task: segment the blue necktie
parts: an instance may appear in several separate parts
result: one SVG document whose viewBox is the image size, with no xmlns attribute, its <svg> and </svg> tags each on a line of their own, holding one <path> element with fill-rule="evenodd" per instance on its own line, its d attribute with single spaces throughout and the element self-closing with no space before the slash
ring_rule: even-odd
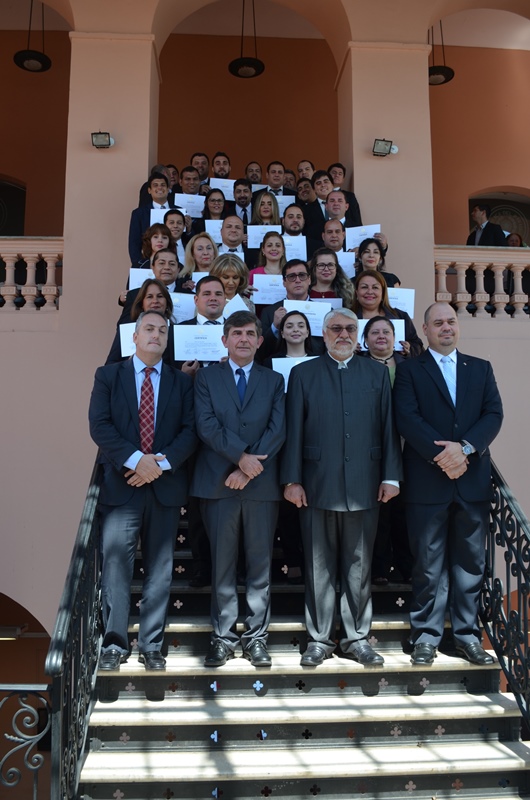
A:
<svg viewBox="0 0 530 800">
<path fill-rule="evenodd" d="M 244 399 L 247 387 L 247 383 L 245 373 L 242 368 L 237 368 L 236 373 L 239 377 L 237 383 L 237 389 L 241 404 L 242 406 Z"/>
<path fill-rule="evenodd" d="M 449 356 L 444 356 L 441 358 L 442 368 L 442 372 L 451 398 L 454 405 L 456 405 L 456 383 L 454 371 L 454 366 L 452 360 Z"/>
</svg>

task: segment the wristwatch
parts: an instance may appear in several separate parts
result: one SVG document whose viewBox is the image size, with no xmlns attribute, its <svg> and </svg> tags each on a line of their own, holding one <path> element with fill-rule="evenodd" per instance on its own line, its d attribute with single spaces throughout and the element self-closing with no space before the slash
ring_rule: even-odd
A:
<svg viewBox="0 0 530 800">
<path fill-rule="evenodd" d="M 466 457 L 471 455 L 475 452 L 476 452 L 475 448 L 473 446 L 466 442 L 461 442 L 462 448 L 462 452 Z"/>
</svg>

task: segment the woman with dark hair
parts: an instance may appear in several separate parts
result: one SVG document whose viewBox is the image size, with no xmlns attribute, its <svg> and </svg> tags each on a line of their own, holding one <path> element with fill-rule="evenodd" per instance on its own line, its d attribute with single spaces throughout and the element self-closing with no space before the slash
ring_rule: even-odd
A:
<svg viewBox="0 0 530 800">
<path fill-rule="evenodd" d="M 356 274 L 364 270 L 372 269 L 382 273 L 389 288 L 398 287 L 401 285 L 401 281 L 395 274 L 387 272 L 385 268 L 385 251 L 380 241 L 375 238 L 367 238 L 360 243 L 357 254 L 356 265 Z"/>
<path fill-rule="evenodd" d="M 402 361 L 404 357 L 400 351 L 395 351 L 395 329 L 391 319 L 384 316 L 376 316 L 369 319 L 364 329 L 362 337 L 363 343 L 367 347 L 366 351 L 361 351 L 362 354 L 382 364 L 388 368 L 392 387 L 394 382 L 396 365 Z"/>
<path fill-rule="evenodd" d="M 506 242 L 506 246 L 511 247 L 523 247 L 525 246 L 523 242 L 522 236 L 518 233 L 510 233 L 507 237 Z"/>
<path fill-rule="evenodd" d="M 360 319 L 367 319 L 378 316 L 383 316 L 389 319 L 404 319 L 405 338 L 402 342 L 404 357 L 419 355 L 423 350 L 423 344 L 417 333 L 412 321 L 406 312 L 391 307 L 389 303 L 387 285 L 382 274 L 374 270 L 364 270 L 357 277 L 355 281 L 355 295 L 352 309 Z"/>
<path fill-rule="evenodd" d="M 293 358 L 298 359 L 316 355 L 311 335 L 310 326 L 308 319 L 301 311 L 294 310 L 286 313 L 282 318 L 279 325 L 279 337 L 276 351 L 268 358 L 263 361 L 264 366 L 272 367 L 271 358 Z"/>
<path fill-rule="evenodd" d="M 159 250 L 169 248 L 175 251 L 176 247 L 176 242 L 169 228 L 164 223 L 154 223 L 143 233 L 141 250 L 143 259 L 137 263 L 136 267 L 150 269 L 154 255 Z"/>
<path fill-rule="evenodd" d="M 211 189 L 206 198 L 201 218 L 194 219 L 191 228 L 191 232 L 192 236 L 206 231 L 205 220 L 220 220 L 224 219 L 226 215 L 225 210 L 225 197 L 223 192 L 219 189 Z"/>
<path fill-rule="evenodd" d="M 340 266 L 336 253 L 329 248 L 323 247 L 315 251 L 309 263 L 309 269 L 311 282 L 309 296 L 316 299 L 325 298 L 342 298 L 344 307 L 352 309 L 354 296 L 353 285 Z"/>
<path fill-rule="evenodd" d="M 172 320 L 173 310 L 173 303 L 166 286 L 160 280 L 153 278 L 148 278 L 142 285 L 138 292 L 131 309 L 130 321 L 135 323 L 142 311 L 156 311 L 161 313 L 170 321 Z M 119 324 L 118 326 L 115 337 L 105 364 L 115 363 L 126 359 L 121 354 L 121 346 L 119 328 Z M 164 355 L 164 360 L 173 363 L 172 353 L 174 348 L 168 344 Z"/>
<path fill-rule="evenodd" d="M 262 241 L 257 263 L 257 267 L 251 270 L 249 274 L 249 284 L 253 286 L 253 281 L 254 275 L 259 274 L 280 275 L 286 263 L 285 250 L 285 246 L 281 234 L 271 231 L 266 233 Z"/>
</svg>

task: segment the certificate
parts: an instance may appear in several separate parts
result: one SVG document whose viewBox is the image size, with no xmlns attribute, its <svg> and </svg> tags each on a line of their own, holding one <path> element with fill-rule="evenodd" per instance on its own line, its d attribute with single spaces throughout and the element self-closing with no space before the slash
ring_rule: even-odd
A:
<svg viewBox="0 0 530 800">
<path fill-rule="evenodd" d="M 164 224 L 164 217 L 170 208 L 169 206 L 165 209 L 150 209 L 150 226 L 157 223 Z M 183 212 L 181 213 L 186 213 L 184 209 L 179 206 L 175 205 L 174 208 Z"/>
<path fill-rule="evenodd" d="M 185 213 L 193 218 L 201 218 L 206 198 L 204 195 L 197 195 L 183 194 L 182 198 L 185 205 Z"/>
<path fill-rule="evenodd" d="M 145 280 L 155 278 L 154 273 L 152 269 L 136 268 L 131 268 L 129 278 L 129 290 L 136 289 L 141 287 Z"/>
<path fill-rule="evenodd" d="M 371 225 L 354 227 L 350 228 L 346 228 L 346 248 L 350 249 L 358 247 L 363 240 L 367 238 L 373 238 L 375 233 L 380 233 L 380 224 L 373 224 Z"/>
<path fill-rule="evenodd" d="M 136 324 L 134 321 L 130 323 L 120 324 L 119 329 L 121 352 L 122 357 L 129 357 L 136 352 L 136 347 L 133 341 L 133 336 Z"/>
<path fill-rule="evenodd" d="M 247 244 L 248 248 L 260 248 L 265 234 L 269 232 L 276 232 L 281 235 L 281 226 L 269 225 L 248 225 L 247 230 L 248 240 Z"/>
<path fill-rule="evenodd" d="M 282 274 L 278 275 L 260 274 L 253 274 L 253 285 L 256 290 L 252 295 L 253 302 L 256 304 L 269 305 L 284 299 L 286 295 L 286 291 L 283 282 Z"/>
<path fill-rule="evenodd" d="M 233 298 L 226 303 L 223 315 L 225 319 L 229 316 L 237 311 L 245 311 L 250 312 L 250 310 L 240 295 L 236 294 Z"/>
<path fill-rule="evenodd" d="M 224 195 L 226 200 L 233 201 L 234 199 L 233 189 L 235 181 L 230 179 L 211 178 L 209 184 L 211 189 L 218 189 L 222 191 Z"/>
<path fill-rule="evenodd" d="M 179 293 L 171 293 L 171 298 L 173 302 L 173 315 L 176 323 L 191 319 L 195 316 L 195 300 L 193 294 Z"/>
<path fill-rule="evenodd" d="M 191 276 L 191 280 L 195 283 L 195 287 L 199 281 L 200 280 L 204 277 L 208 276 L 210 272 L 193 272 Z M 193 292 L 196 292 L 194 287 Z"/>
<path fill-rule="evenodd" d="M 398 319 L 390 319 L 395 329 L 395 351 L 402 351 L 403 349 L 399 341 L 404 341 L 405 339 L 404 320 Z M 358 341 L 364 351 L 368 349 L 365 345 L 362 338 L 365 326 L 369 320 L 359 319 L 358 322 Z"/>
<path fill-rule="evenodd" d="M 397 288 L 388 288 L 389 303 L 392 307 L 404 311 L 413 319 L 414 315 L 415 289 Z"/>
<path fill-rule="evenodd" d="M 178 325 L 173 327 L 174 337 L 174 358 L 178 361 L 218 361 L 228 353 L 222 343 L 221 338 L 223 334 L 223 324 L 218 325 Z"/>
<path fill-rule="evenodd" d="M 275 198 L 277 202 L 279 210 L 280 217 L 283 217 L 286 208 L 289 206 L 294 204 L 294 200 L 296 200 L 296 196 L 288 195 L 276 195 Z"/>
<path fill-rule="evenodd" d="M 336 253 L 340 265 L 348 278 L 352 279 L 355 275 L 355 269 L 356 253 L 352 252 L 340 251 Z"/>
<path fill-rule="evenodd" d="M 310 301 L 284 300 L 283 305 L 287 312 L 292 311 L 300 311 L 305 314 L 310 324 L 310 332 L 312 336 L 322 336 L 323 321 L 325 316 L 331 309 L 331 303 L 325 298 L 324 301 L 316 303 Z"/>
<path fill-rule="evenodd" d="M 221 243 L 222 239 L 221 234 L 221 228 L 224 220 L 205 220 L 205 229 L 207 233 L 211 236 L 213 240 L 216 244 Z"/>
<path fill-rule="evenodd" d="M 332 309 L 337 309 L 343 307 L 343 298 L 311 298 L 311 303 L 326 303 L 330 304 Z"/>
<path fill-rule="evenodd" d="M 282 238 L 284 242 L 287 262 L 291 259 L 297 258 L 307 262 L 307 241 L 305 235 L 298 235 L 294 236 L 283 234 Z"/>
<path fill-rule="evenodd" d="M 295 358 L 272 358 L 272 369 L 277 372 L 283 375 L 285 384 L 285 391 L 287 391 L 290 373 L 293 367 L 300 363 L 303 363 L 317 357 L 318 356 L 305 356 L 307 357 Z"/>
<path fill-rule="evenodd" d="M 252 190 L 253 194 L 257 193 L 265 190 L 269 188 L 267 184 L 252 184 Z"/>
</svg>

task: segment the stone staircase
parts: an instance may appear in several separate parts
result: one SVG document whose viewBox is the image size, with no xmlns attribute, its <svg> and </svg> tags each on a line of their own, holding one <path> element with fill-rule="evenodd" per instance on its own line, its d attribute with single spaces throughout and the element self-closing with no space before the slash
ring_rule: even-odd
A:
<svg viewBox="0 0 530 800">
<path fill-rule="evenodd" d="M 305 627 L 303 623 L 303 587 L 286 585 L 281 550 L 277 555 L 269 642 L 273 667 L 257 669 L 240 657 L 217 669 L 206 669 L 202 664 L 209 640 L 209 591 L 188 588 L 189 561 L 184 528 L 180 533 L 175 559 L 175 573 L 166 638 L 168 661 L 165 674 L 148 673 L 134 655 L 117 672 L 99 674 L 97 687 L 98 701 L 91 718 L 90 747 L 82 772 L 80 794 L 86 800 L 131 800 L 211 798 L 242 800 L 253 798 L 328 798 L 332 800 L 394 800 L 407 797 L 416 800 L 511 798 L 530 797 L 530 750 L 519 738 L 521 718 L 513 696 L 499 693 L 499 667 L 474 667 L 452 653 L 450 638 L 431 667 L 413 667 L 402 647 L 407 637 L 408 585 L 374 587 L 373 643 L 386 659 L 383 667 L 367 668 L 336 656 L 317 668 L 299 667 L 300 654 L 305 648 Z M 131 596 L 133 613 L 141 591 L 141 560 Z M 138 627 L 132 615 L 130 629 L 132 642 Z"/>
</svg>

